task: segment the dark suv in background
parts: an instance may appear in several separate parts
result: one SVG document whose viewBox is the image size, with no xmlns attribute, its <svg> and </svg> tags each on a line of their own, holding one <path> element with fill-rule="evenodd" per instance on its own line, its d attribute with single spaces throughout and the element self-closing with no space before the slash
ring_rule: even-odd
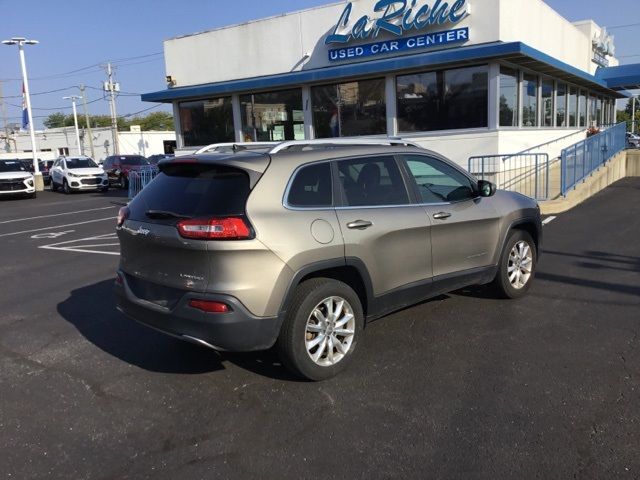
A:
<svg viewBox="0 0 640 480">
<path fill-rule="evenodd" d="M 180 157 L 159 162 L 160 174 L 119 212 L 117 228 L 122 252 L 115 286 L 120 310 L 135 320 L 182 339 L 220 350 L 243 351 L 266 349 L 276 345 L 284 364 L 297 374 L 312 380 L 327 379 L 345 368 L 362 339 L 366 322 L 432 297 L 470 285 L 491 283 L 499 295 L 512 299 L 524 295 L 531 286 L 542 239 L 540 212 L 536 201 L 513 192 L 497 191 L 491 183 L 475 179 L 455 164 L 433 152 L 390 142 L 378 145 L 338 145 L 290 142 L 262 151 L 237 149 L 227 152 Z"/>
<path fill-rule="evenodd" d="M 144 167 L 149 166 L 149 163 L 145 157 L 140 155 L 118 155 L 116 156 L 110 156 L 105 159 L 102 165 L 103 169 L 108 176 L 110 186 L 116 185 L 124 189 L 128 188 L 129 180 L 128 182 L 129 172 L 139 170 Z"/>
</svg>

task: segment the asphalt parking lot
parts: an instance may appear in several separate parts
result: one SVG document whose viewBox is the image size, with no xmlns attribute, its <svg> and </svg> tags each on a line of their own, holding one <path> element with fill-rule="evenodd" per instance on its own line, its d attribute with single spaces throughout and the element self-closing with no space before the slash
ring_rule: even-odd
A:
<svg viewBox="0 0 640 480">
<path fill-rule="evenodd" d="M 299 382 L 280 366 L 274 353 L 220 354 L 167 337 L 123 318 L 114 307 L 112 283 L 119 256 L 114 227 L 119 202 L 126 200 L 118 193 L 65 195 L 45 192 L 33 200 L 0 200 L 0 279 L 0 473 L 6 478 L 421 478 L 640 478 L 640 179 L 624 179 L 547 225 L 538 276 L 529 296 L 519 301 L 495 300 L 481 287 L 443 296 L 372 323 L 367 328 L 365 345 L 351 369 L 326 383 Z"/>
</svg>

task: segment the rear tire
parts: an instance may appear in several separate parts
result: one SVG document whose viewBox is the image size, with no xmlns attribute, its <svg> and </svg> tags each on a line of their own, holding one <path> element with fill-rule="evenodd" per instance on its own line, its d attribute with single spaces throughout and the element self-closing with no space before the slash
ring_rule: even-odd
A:
<svg viewBox="0 0 640 480">
<path fill-rule="evenodd" d="M 57 192 L 58 188 L 57 184 L 52 180 L 51 181 L 50 188 L 52 192 Z"/>
<path fill-rule="evenodd" d="M 297 287 L 285 319 L 276 345 L 280 357 L 284 365 L 295 374 L 310 380 L 319 381 L 333 377 L 348 367 L 352 360 L 358 344 L 362 341 L 364 325 L 364 316 L 360 300 L 354 290 L 345 283 L 325 278 L 316 278 L 304 282 Z"/>
<path fill-rule="evenodd" d="M 503 298 L 512 299 L 520 298 L 526 294 L 530 288 L 534 278 L 537 261 L 537 252 L 535 244 L 530 234 L 525 231 L 519 230 L 513 230 L 510 233 L 505 244 L 498 267 L 498 271 L 492 285 L 497 295 Z"/>
</svg>

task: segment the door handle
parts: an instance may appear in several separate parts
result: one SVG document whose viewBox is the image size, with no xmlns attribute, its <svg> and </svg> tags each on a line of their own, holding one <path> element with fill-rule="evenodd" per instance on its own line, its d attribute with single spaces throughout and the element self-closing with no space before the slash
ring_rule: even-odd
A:
<svg viewBox="0 0 640 480">
<path fill-rule="evenodd" d="M 373 223 L 369 221 L 357 220 L 358 221 L 351 222 L 346 225 L 350 229 L 354 229 L 363 230 L 368 228 L 372 226 L 374 224 Z"/>
<path fill-rule="evenodd" d="M 433 215 L 433 218 L 436 219 L 442 220 L 450 218 L 452 215 L 451 213 L 445 212 L 440 212 Z"/>
</svg>

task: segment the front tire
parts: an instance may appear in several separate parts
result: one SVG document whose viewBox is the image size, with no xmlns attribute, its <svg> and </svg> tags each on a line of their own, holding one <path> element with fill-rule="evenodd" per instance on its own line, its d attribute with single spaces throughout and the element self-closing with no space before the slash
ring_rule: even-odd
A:
<svg viewBox="0 0 640 480">
<path fill-rule="evenodd" d="M 69 195 L 71 192 L 71 188 L 70 188 L 68 183 L 66 179 L 64 180 L 63 181 L 63 190 L 65 194 Z"/>
<path fill-rule="evenodd" d="M 284 365 L 294 373 L 309 380 L 320 381 L 333 377 L 348 367 L 352 360 L 355 351 L 363 336 L 364 316 L 360 299 L 350 286 L 342 282 L 324 278 L 316 278 L 304 282 L 298 286 L 283 324 L 277 343 L 278 353 Z"/>
<path fill-rule="evenodd" d="M 515 299 L 524 296 L 530 288 L 534 278 L 537 261 L 537 252 L 535 244 L 530 234 L 525 231 L 519 230 L 513 230 L 509 235 L 501 256 L 497 274 L 492 284 L 497 294 L 502 298 Z"/>
</svg>

